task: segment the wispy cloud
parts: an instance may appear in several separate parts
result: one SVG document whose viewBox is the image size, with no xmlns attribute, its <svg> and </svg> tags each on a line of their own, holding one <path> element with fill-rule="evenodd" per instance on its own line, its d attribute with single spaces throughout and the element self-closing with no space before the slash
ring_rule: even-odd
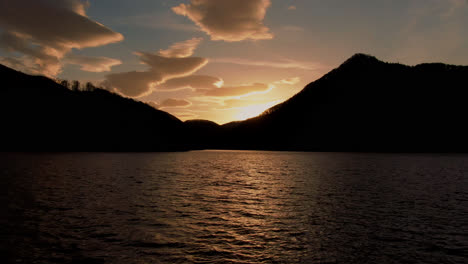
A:
<svg viewBox="0 0 468 264">
<path fill-rule="evenodd" d="M 149 67 L 149 69 L 145 71 L 136 71 L 117 73 L 107 75 L 104 84 L 109 87 L 126 96 L 133 97 L 141 97 L 153 93 L 153 86 L 160 84 L 169 79 L 188 76 L 194 73 L 207 64 L 208 60 L 204 58 L 196 57 L 180 57 L 182 51 L 170 48 L 169 50 L 162 51 L 169 57 L 161 56 L 160 51 L 159 53 L 139 52 L 134 53 L 139 57 L 141 62 Z M 184 56 L 193 53 L 193 45 L 189 45 L 188 50 L 182 52 Z"/>
<path fill-rule="evenodd" d="M 266 93 L 270 91 L 274 88 L 274 85 L 270 85 L 261 83 L 255 83 L 253 84 L 240 86 L 224 87 L 207 90 L 205 94 L 206 96 L 223 97 L 233 97 L 248 96 L 254 94 L 262 93 Z"/>
<path fill-rule="evenodd" d="M 170 79 L 154 88 L 157 90 L 162 91 L 175 91 L 189 88 L 189 89 L 201 91 L 206 90 L 215 89 L 221 87 L 223 84 L 223 80 L 220 78 L 211 76 L 203 75 L 192 75 L 188 76 Z"/>
<path fill-rule="evenodd" d="M 178 99 L 170 98 L 161 102 L 159 105 L 160 108 L 186 108 L 192 105 L 193 104 L 189 101 L 184 99 Z"/>
<path fill-rule="evenodd" d="M 182 119 L 183 120 L 194 119 L 198 117 L 199 117 L 199 115 L 195 113 L 191 112 L 174 112 L 176 113 L 172 113 L 176 116 Z"/>
<path fill-rule="evenodd" d="M 65 57 L 64 62 L 68 64 L 73 64 L 81 66 L 81 70 L 91 72 L 106 72 L 111 71 L 112 67 L 123 63 L 119 60 L 106 57 L 91 57 L 87 56 L 75 55 L 72 54 Z"/>
<path fill-rule="evenodd" d="M 159 109 L 160 107 L 160 106 L 157 102 L 151 101 L 145 101 L 147 102 L 143 102 L 145 103 L 156 109 Z"/>
<path fill-rule="evenodd" d="M 279 81 L 273 82 L 276 84 L 282 84 L 293 85 L 299 83 L 301 79 L 299 78 L 301 77 L 293 77 L 291 78 L 283 79 Z"/>
<path fill-rule="evenodd" d="M 182 42 L 178 42 L 170 46 L 169 49 L 164 50 L 160 50 L 159 53 L 162 56 L 167 57 L 178 58 L 182 58 L 189 57 L 193 55 L 194 51 L 200 44 L 203 39 L 204 38 L 193 38 Z"/>
<path fill-rule="evenodd" d="M 274 61 L 260 60 L 255 60 L 239 58 L 215 58 L 210 60 L 213 63 L 222 63 L 233 64 L 253 66 L 270 67 L 274 68 L 291 69 L 312 70 L 316 70 L 322 68 L 322 65 L 317 63 L 305 62 L 287 59 Z"/>
</svg>

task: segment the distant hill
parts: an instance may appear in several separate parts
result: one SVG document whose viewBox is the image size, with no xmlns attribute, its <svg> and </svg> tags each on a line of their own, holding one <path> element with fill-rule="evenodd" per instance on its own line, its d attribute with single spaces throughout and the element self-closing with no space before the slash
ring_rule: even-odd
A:
<svg viewBox="0 0 468 264">
<path fill-rule="evenodd" d="M 187 140 L 189 143 L 189 148 L 194 149 L 198 149 L 215 148 L 215 143 L 225 139 L 222 138 L 223 131 L 221 126 L 214 122 L 206 120 L 189 120 L 184 122 L 186 131 L 190 131 L 187 134 Z"/>
<path fill-rule="evenodd" d="M 336 151 L 415 151 L 419 152 L 446 151 L 468 151 L 468 130 L 465 123 L 468 115 L 468 67 L 448 65 L 438 63 L 409 66 L 387 63 L 378 60 L 374 57 L 362 54 L 356 54 L 341 65 L 318 80 L 307 85 L 303 90 L 287 101 L 271 108 L 258 117 L 228 125 L 224 138 L 230 138 L 225 142 L 218 142 L 222 148 L 289 150 Z"/>
<path fill-rule="evenodd" d="M 73 91 L 45 77 L 27 75 L 0 65 L 0 119 L 2 130 L 0 141 L 1 151 L 172 151 L 209 148 L 230 149 L 325 151 L 426 152 L 468 152 L 468 130 L 465 124 L 468 114 L 468 67 L 448 65 L 437 63 L 412 66 L 382 62 L 374 57 L 357 53 L 340 66 L 316 81 L 311 83 L 290 99 L 269 109 L 257 117 L 220 126 L 210 121 L 200 120 L 181 121 L 168 113 L 157 110 L 147 105 L 101 89 L 82 91 Z"/>
<path fill-rule="evenodd" d="M 2 127 L 0 142 L 2 151 L 137 151 L 162 151 L 183 150 L 187 149 L 187 144 L 184 140 L 185 131 L 183 122 L 168 113 L 157 110 L 143 103 L 128 99 L 101 89 L 95 89 L 91 91 L 73 91 L 45 77 L 27 75 L 0 65 L 0 120 Z"/>
</svg>

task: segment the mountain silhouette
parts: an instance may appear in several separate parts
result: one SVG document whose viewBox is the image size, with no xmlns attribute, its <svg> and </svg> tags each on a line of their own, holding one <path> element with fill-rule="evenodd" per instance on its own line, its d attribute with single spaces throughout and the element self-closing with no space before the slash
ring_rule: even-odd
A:
<svg viewBox="0 0 468 264">
<path fill-rule="evenodd" d="M 419 152 L 434 151 L 468 151 L 468 131 L 464 121 L 468 111 L 468 67 L 448 65 L 437 63 L 409 66 L 393 63 L 386 63 L 368 55 L 356 54 L 341 65 L 316 81 L 311 83 L 290 99 L 265 111 L 262 115 L 245 121 L 229 124 L 225 137 L 230 139 L 228 145 L 224 142 L 219 142 L 221 147 L 247 149 L 284 150 L 342 151 L 415 151 Z"/>
<path fill-rule="evenodd" d="M 0 141 L 2 151 L 162 151 L 183 150 L 187 149 L 187 143 L 183 141 L 185 132 L 183 122 L 168 113 L 157 110 L 143 103 L 128 99 L 102 89 L 95 89 L 91 91 L 73 91 L 45 77 L 27 75 L 0 65 L 0 95 L 2 99 L 0 106 L 0 116 L 2 123 L 2 133 Z"/>
<path fill-rule="evenodd" d="M 300 92 L 288 100 L 269 109 L 259 116 L 243 121 L 232 122 L 221 126 L 207 120 L 191 120 L 184 122 L 169 114 L 155 109 L 143 103 L 123 97 L 102 89 L 94 89 L 81 91 L 71 90 L 45 77 L 27 75 L 0 65 L 0 93 L 2 100 L 0 108 L 3 131 L 0 139 L 3 151 L 170 151 L 213 148 L 222 149 L 289 150 L 314 151 L 436 152 L 468 152 L 468 130 L 465 125 L 465 118 L 468 113 L 468 67 L 435 63 L 410 66 L 394 63 L 386 63 L 366 54 L 356 54 L 332 71 L 308 85 Z"/>
</svg>

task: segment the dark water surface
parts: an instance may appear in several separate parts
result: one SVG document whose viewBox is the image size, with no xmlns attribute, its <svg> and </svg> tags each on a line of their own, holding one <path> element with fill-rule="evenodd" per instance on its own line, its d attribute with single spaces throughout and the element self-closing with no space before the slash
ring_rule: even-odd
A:
<svg viewBox="0 0 468 264">
<path fill-rule="evenodd" d="M 184 153 L 106 154 L 0 154 L 1 200 L 0 230 L 2 263 L 468 263 L 468 155 L 312 153 L 219 151 L 201 151 Z"/>
</svg>

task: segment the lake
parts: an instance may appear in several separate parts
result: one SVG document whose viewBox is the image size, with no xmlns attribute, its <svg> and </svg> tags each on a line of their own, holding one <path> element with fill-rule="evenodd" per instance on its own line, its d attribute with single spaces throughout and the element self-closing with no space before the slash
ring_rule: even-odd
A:
<svg viewBox="0 0 468 264">
<path fill-rule="evenodd" d="M 0 154 L 1 205 L 0 230 L 2 263 L 468 263 L 468 155 L 426 154 L 303 153 L 295 152 L 223 151 L 195 151 L 179 153 L 66 153 L 36 154 L 6 153 Z"/>
</svg>

